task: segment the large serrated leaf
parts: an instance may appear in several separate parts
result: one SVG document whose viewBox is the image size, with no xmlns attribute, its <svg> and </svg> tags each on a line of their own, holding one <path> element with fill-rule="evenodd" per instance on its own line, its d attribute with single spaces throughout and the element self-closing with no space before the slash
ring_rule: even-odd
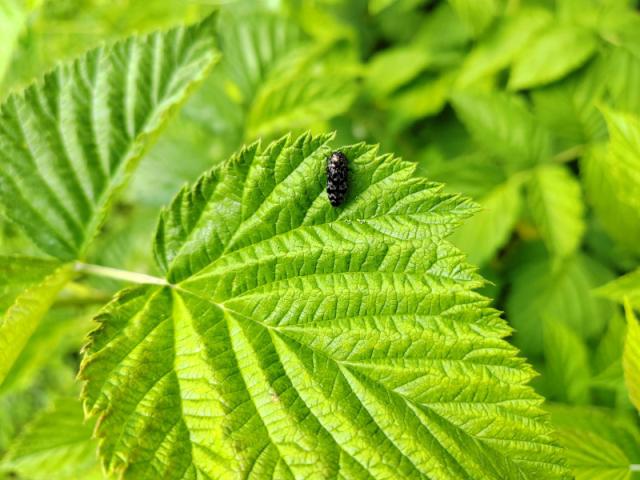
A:
<svg viewBox="0 0 640 480">
<path fill-rule="evenodd" d="M 191 89 L 203 78 L 217 58 L 214 46 L 213 19 L 209 18 L 197 25 L 142 37 L 134 37 L 113 46 L 96 49 L 71 64 L 61 66 L 45 77 L 42 83 L 32 85 L 22 93 L 9 96 L 0 109 L 0 198 L 5 215 L 21 227 L 45 253 L 63 260 L 71 260 L 83 256 L 89 243 L 96 233 L 114 193 L 118 189 L 143 153 L 151 137 L 163 126 L 172 110 L 184 100 Z"/>
<path fill-rule="evenodd" d="M 100 418 L 98 432 L 102 457 L 108 471 L 126 478 L 354 478 L 536 478 L 561 478 L 564 470 L 539 406 L 540 400 L 526 383 L 534 373 L 502 338 L 510 329 L 482 296 L 472 290 L 483 282 L 445 237 L 475 208 L 466 198 L 443 193 L 439 185 L 412 176 L 414 166 L 363 144 L 341 148 L 350 161 L 350 189 L 344 204 L 333 209 L 326 198 L 324 172 L 331 136 L 303 136 L 297 139 L 284 138 L 265 147 L 251 145 L 191 186 L 182 190 L 161 216 L 155 246 L 156 259 L 166 274 L 167 286 L 144 286 L 122 292 L 99 316 L 100 327 L 92 334 L 82 365 L 86 411 Z"/>
</svg>

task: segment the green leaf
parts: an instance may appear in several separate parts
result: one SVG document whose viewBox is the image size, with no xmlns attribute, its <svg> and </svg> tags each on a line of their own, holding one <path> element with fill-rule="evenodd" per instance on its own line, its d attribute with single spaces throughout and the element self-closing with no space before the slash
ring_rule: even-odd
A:
<svg viewBox="0 0 640 480">
<path fill-rule="evenodd" d="M 19 294 L 11 306 L 4 314 L 0 322 L 0 386 L 4 379 L 43 317 L 51 306 L 57 295 L 64 286 L 73 276 L 73 271 L 71 265 L 62 265 L 40 281 L 32 285 Z"/>
<path fill-rule="evenodd" d="M 640 267 L 634 271 L 620 277 L 596 289 L 595 293 L 604 297 L 620 303 L 628 302 L 633 307 L 640 308 Z"/>
<path fill-rule="evenodd" d="M 436 159 L 430 159 L 425 152 L 420 160 L 416 171 L 421 175 L 428 177 L 445 184 L 445 190 L 451 193 L 456 193 L 460 192 L 477 200 L 487 195 L 495 188 L 507 181 L 503 166 L 496 160 L 482 153 L 475 153 L 461 156 L 451 159 L 440 158 L 442 154 Z M 452 136 L 457 137 L 461 133 L 455 132 Z M 432 147 L 427 147 L 426 152 Z"/>
<path fill-rule="evenodd" d="M 402 46 L 391 49 L 386 49 L 374 56 L 368 64 L 366 74 L 366 85 L 373 95 L 377 97 L 383 97 L 389 94 L 401 86 L 412 80 L 430 64 L 432 60 L 432 54 L 423 48 L 415 46 Z"/>
<path fill-rule="evenodd" d="M 608 162 L 609 176 L 618 191 L 620 198 L 627 204 L 640 208 L 640 198 L 638 194 L 640 187 L 640 120 L 636 115 L 616 112 L 609 110 L 605 110 L 604 115 L 606 119 L 610 137 L 609 146 L 610 161 Z"/>
<path fill-rule="evenodd" d="M 354 69 L 345 68 L 329 61 L 317 64 L 319 54 L 316 51 L 309 62 L 301 62 L 297 69 L 288 69 L 286 76 L 282 70 L 270 76 L 254 98 L 246 120 L 245 137 L 250 139 L 273 136 L 293 128 L 300 129 L 312 126 L 316 123 L 332 118 L 346 111 L 356 96 L 356 76 L 358 72 Z"/>
<path fill-rule="evenodd" d="M 61 66 L 45 77 L 42 83 L 32 85 L 20 94 L 11 95 L 0 108 L 0 198 L 6 216 L 20 226 L 45 253 L 64 260 L 82 257 L 99 228 L 115 193 L 134 167 L 153 137 L 163 125 L 171 113 L 205 75 L 217 58 L 214 48 L 213 18 L 196 25 L 141 37 L 134 37 L 113 46 L 96 49 L 70 64 Z"/>
<path fill-rule="evenodd" d="M 498 14 L 501 7 L 501 0 L 448 0 L 462 21 L 467 24 L 473 33 L 477 36 L 484 32 Z"/>
<path fill-rule="evenodd" d="M 593 433 L 581 431 L 577 432 L 568 430 L 561 431 L 558 437 L 560 442 L 564 445 L 568 460 L 575 475 L 576 480 L 626 480 L 631 478 L 630 462 L 622 450 L 615 444 Z"/>
<path fill-rule="evenodd" d="M 451 87 L 454 77 L 451 73 L 446 73 L 438 76 L 430 75 L 425 78 L 421 78 L 409 87 L 400 91 L 393 95 L 388 99 L 390 115 L 389 127 L 391 131 L 398 131 L 400 130 L 415 120 L 440 113 L 447 103 Z"/>
<path fill-rule="evenodd" d="M 632 478 L 632 463 L 637 463 L 640 458 L 638 447 L 640 443 L 640 435 L 633 419 L 618 415 L 614 411 L 592 407 L 572 407 L 556 405 L 547 406 L 552 414 L 552 421 L 558 430 L 556 436 L 565 449 L 568 462 L 577 480 L 626 480 Z"/>
<path fill-rule="evenodd" d="M 625 305 L 625 309 L 627 321 L 627 330 L 622 360 L 625 380 L 629 393 L 632 402 L 638 411 L 640 411 L 640 325 L 628 301 Z"/>
<path fill-rule="evenodd" d="M 588 350 L 583 340 L 577 335 L 563 322 L 549 318 L 544 318 L 544 347 L 545 367 L 543 378 L 546 388 L 544 392 L 547 399 L 576 404 L 586 404 L 590 402 L 589 388 L 591 375 L 590 371 Z"/>
<path fill-rule="evenodd" d="M 612 106 L 618 110 L 637 113 L 640 109 L 640 89 L 635 87 L 640 81 L 640 55 L 638 51 L 638 41 L 632 43 L 623 42 L 623 44 L 609 49 L 606 53 L 606 68 L 607 74 L 605 78 L 606 86 L 611 98 L 610 101 Z M 625 17 L 629 19 L 633 22 L 633 27 L 634 34 L 638 29 L 638 24 L 635 15 L 630 15 L 626 13 Z"/>
<path fill-rule="evenodd" d="M 581 173 L 586 192 L 599 221 L 608 234 L 622 246 L 634 253 L 640 253 L 640 245 L 637 240 L 640 236 L 640 210 L 637 205 L 637 200 L 630 198 L 631 192 L 627 180 L 621 179 L 618 174 L 612 172 L 621 170 L 609 149 L 597 146 L 591 148 L 581 162 Z M 623 194 L 623 189 L 628 191 L 628 195 Z M 621 182 L 627 185 L 621 185 Z"/>
<path fill-rule="evenodd" d="M 18 256 L 0 256 L 0 312 L 3 312 L 11 306 L 20 293 L 35 285 L 60 266 L 59 262 L 41 258 Z"/>
<path fill-rule="evenodd" d="M 528 110 L 519 97 L 503 93 L 494 93 L 490 94 L 465 92 L 455 94 L 453 98 L 453 104 L 457 114 L 477 143 L 486 151 L 498 157 L 509 165 L 531 165 L 542 161 L 548 158 L 551 146 L 548 132 L 542 127 Z"/>
<path fill-rule="evenodd" d="M 350 189 L 343 205 L 333 209 L 326 199 L 324 173 L 331 136 L 285 137 L 265 147 L 251 145 L 180 193 L 160 217 L 154 253 L 169 282 L 166 287 L 148 286 L 122 291 L 98 318 L 101 326 L 92 335 L 81 366 L 86 410 L 98 418 L 102 458 L 108 471 L 124 478 L 246 477 L 266 478 L 561 478 L 562 462 L 538 407 L 540 400 L 526 383 L 534 373 L 503 338 L 510 330 L 484 297 L 472 290 L 483 282 L 445 237 L 475 208 L 467 199 L 443 193 L 440 186 L 412 176 L 415 166 L 364 144 L 340 147 L 350 160 Z"/>
<path fill-rule="evenodd" d="M 289 19 L 265 12 L 242 15 L 227 10 L 220 17 L 218 24 L 218 41 L 223 54 L 222 62 L 190 104 L 185 107 L 186 114 L 209 128 L 212 132 L 225 137 L 226 142 L 235 148 L 244 140 L 262 136 L 266 137 L 292 129 L 304 130 L 347 110 L 357 91 L 356 85 L 357 63 L 354 54 L 334 39 L 327 43 L 313 44 L 299 27 Z"/>
<path fill-rule="evenodd" d="M 2 45 L 2 49 L 0 49 L 0 86 L 2 85 L 2 81 L 14 51 L 18 38 L 26 19 L 26 13 L 22 8 L 20 0 L 5 0 L 0 5 L 0 45 Z M 2 98 L 2 92 L 0 89 L 0 98 Z"/>
<path fill-rule="evenodd" d="M 548 28 L 535 37 L 527 46 L 520 51 L 512 68 L 509 80 L 509 88 L 515 90 L 527 89 L 538 86 L 547 84 L 560 79 L 582 65 L 595 53 L 597 46 L 597 40 L 594 34 L 588 29 L 578 26 L 563 24 L 556 24 Z"/>
<path fill-rule="evenodd" d="M 527 197 L 529 212 L 549 251 L 557 256 L 568 256 L 575 252 L 579 246 L 585 230 L 584 215 L 584 209 L 580 185 L 566 167 L 555 165 L 544 165 L 534 169 L 527 184 Z"/>
<path fill-rule="evenodd" d="M 369 12 L 373 15 L 379 14 L 382 11 L 394 4 L 398 0 L 368 0 L 368 6 Z"/>
<path fill-rule="evenodd" d="M 560 142 L 561 147 L 567 149 L 606 138 L 606 128 L 601 114 L 596 107 L 597 103 L 601 101 L 604 95 L 606 85 L 605 80 L 609 78 L 610 73 L 607 69 L 607 65 L 603 62 L 594 60 L 587 66 L 564 79 L 551 85 L 533 90 L 532 95 L 535 113 L 540 120 L 554 135 Z"/>
<path fill-rule="evenodd" d="M 509 319 L 516 330 L 515 340 L 517 345 L 530 355 L 540 354 L 543 350 L 543 322 L 545 318 L 553 318 L 563 322 L 582 339 L 596 338 L 603 330 L 605 323 L 612 313 L 612 306 L 609 302 L 592 296 L 592 289 L 611 278 L 611 274 L 605 267 L 589 257 L 579 254 L 561 260 L 539 256 L 535 257 L 527 252 L 523 252 L 528 260 L 517 264 L 517 268 L 512 272 L 512 288 L 507 299 L 506 309 Z"/>
<path fill-rule="evenodd" d="M 552 15 L 546 9 L 521 9 L 512 17 L 505 17 L 498 28 L 491 30 L 486 37 L 482 39 L 466 58 L 460 70 L 456 86 L 463 88 L 473 84 L 486 77 L 492 75 L 509 66 L 516 55 L 530 40 L 535 35 L 551 21 Z"/>
<path fill-rule="evenodd" d="M 614 363 L 621 365 L 621 359 L 624 343 L 626 324 L 622 315 L 618 310 L 615 310 L 607 325 L 607 329 L 598 344 L 593 360 L 596 371 L 603 371 L 609 367 Z"/>
<path fill-rule="evenodd" d="M 97 460 L 97 442 L 91 438 L 95 422 L 84 422 L 81 404 L 77 399 L 67 398 L 59 398 L 51 409 L 43 412 L 25 428 L 12 444 L 0 463 L 0 471 L 10 472 L 31 480 L 74 480 L 80 478 L 90 480 L 103 478 Z"/>
<path fill-rule="evenodd" d="M 62 299 L 54 305 L 39 323 L 10 369 L 0 387 L 0 394 L 26 388 L 37 378 L 46 367 L 56 368 L 68 360 L 69 355 L 78 352 L 92 325 L 91 319 L 97 308 L 96 304 L 80 305 L 65 304 Z M 68 303 L 72 299 L 66 299 Z"/>
<path fill-rule="evenodd" d="M 513 177 L 507 181 L 498 185 L 479 200 L 481 210 L 463 224 L 451 237 L 451 241 L 459 248 L 467 254 L 471 263 L 482 265 L 492 258 L 497 251 L 507 242 L 520 215 L 522 204 L 521 181 Z"/>
</svg>

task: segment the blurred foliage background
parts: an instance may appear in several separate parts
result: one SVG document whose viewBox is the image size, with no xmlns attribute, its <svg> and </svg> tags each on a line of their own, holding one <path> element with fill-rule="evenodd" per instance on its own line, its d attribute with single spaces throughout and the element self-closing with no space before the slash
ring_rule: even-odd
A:
<svg viewBox="0 0 640 480">
<path fill-rule="evenodd" d="M 615 450 L 622 474 L 629 475 L 629 463 L 640 463 L 640 433 L 625 384 L 621 359 L 627 322 L 619 302 L 628 296 L 631 308 L 640 306 L 640 245 L 640 20 L 635 0 L 301 0 L 223 1 L 207 0 L 1 0 L 0 5 L 0 99 L 38 78 L 57 62 L 69 59 L 98 44 L 138 33 L 195 21 L 211 11 L 220 9 L 218 39 L 223 58 L 201 89 L 193 96 L 140 165 L 90 256 L 93 263 L 154 274 L 155 268 L 148 248 L 159 212 L 181 186 L 246 143 L 259 138 L 270 139 L 289 131 L 337 131 L 337 144 L 366 141 L 417 163 L 417 173 L 446 184 L 446 189 L 472 196 L 482 207 L 481 211 L 461 227 L 453 239 L 491 282 L 485 290 L 516 331 L 511 339 L 541 374 L 533 386 L 547 399 L 562 442 L 570 448 L 587 438 L 593 451 Z M 83 424 L 74 378 L 83 339 L 91 327 L 91 316 L 121 285 L 114 281 L 90 279 L 71 285 L 39 328 L 0 391 L 0 468 L 22 478 L 102 478 L 95 461 L 90 425 Z M 78 429 L 76 467 L 46 467 L 55 457 L 55 432 L 62 428 Z M 0 253 L 37 252 L 20 233 L 1 220 Z M 27 450 L 40 431 L 52 434 L 45 457 Z M 589 479 L 589 467 L 578 453 L 568 460 Z M 0 271 L 0 282 L 13 272 Z"/>
</svg>

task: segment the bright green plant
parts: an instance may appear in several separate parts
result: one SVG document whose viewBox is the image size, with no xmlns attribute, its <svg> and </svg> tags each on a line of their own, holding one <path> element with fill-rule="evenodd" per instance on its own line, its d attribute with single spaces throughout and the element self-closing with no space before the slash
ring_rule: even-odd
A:
<svg viewBox="0 0 640 480">
<path fill-rule="evenodd" d="M 639 389 L 640 229 L 640 20 L 633 1 L 619 0 L 449 0 L 321 0 L 239 1 L 211 8 L 200 2 L 75 0 L 10 1 L 0 9 L 0 346 L 0 479 L 155 478 L 270 478 L 633 479 L 640 475 Z M 325 193 L 325 159 L 338 148 L 350 159 L 350 184 L 345 204 L 333 209 Z"/>
</svg>

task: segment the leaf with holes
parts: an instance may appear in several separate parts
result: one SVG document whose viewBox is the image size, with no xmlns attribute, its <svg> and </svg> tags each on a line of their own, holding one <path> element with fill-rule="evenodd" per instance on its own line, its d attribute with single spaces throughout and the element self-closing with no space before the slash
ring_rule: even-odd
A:
<svg viewBox="0 0 640 480">
<path fill-rule="evenodd" d="M 526 384 L 534 373 L 503 338 L 511 331 L 485 298 L 473 290 L 484 283 L 460 252 L 445 239 L 476 207 L 465 198 L 442 192 L 441 186 L 413 176 L 414 165 L 363 144 L 341 147 L 350 162 L 350 185 L 344 204 L 332 208 L 326 197 L 324 172 L 331 136 L 302 136 L 296 139 L 287 136 L 265 147 L 253 144 L 179 193 L 160 218 L 155 244 L 155 257 L 166 275 L 167 286 L 143 286 L 121 292 L 98 316 L 99 325 L 85 351 L 81 373 L 85 382 L 83 395 L 87 412 L 99 418 L 100 451 L 107 471 L 128 478 L 253 478 L 257 479 L 356 478 L 561 478 L 564 474 L 560 452 L 553 442 L 538 397 Z"/>
</svg>

